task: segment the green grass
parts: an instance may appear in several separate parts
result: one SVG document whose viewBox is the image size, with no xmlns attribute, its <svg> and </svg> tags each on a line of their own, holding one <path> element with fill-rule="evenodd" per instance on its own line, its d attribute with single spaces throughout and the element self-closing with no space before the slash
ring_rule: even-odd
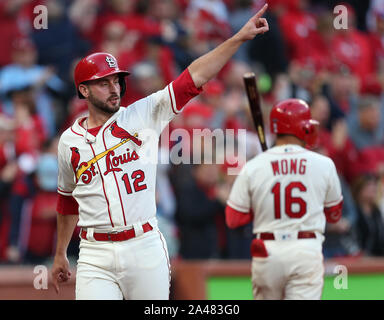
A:
<svg viewBox="0 0 384 320">
<path fill-rule="evenodd" d="M 348 274 L 348 289 L 335 289 L 334 284 L 335 276 L 325 276 L 322 300 L 384 300 L 384 274 Z M 250 277 L 210 277 L 207 282 L 207 299 L 214 300 L 248 300 L 252 299 L 252 289 Z"/>
<path fill-rule="evenodd" d="M 207 282 L 207 298 L 211 300 L 248 300 L 252 299 L 252 288 L 251 281 L 249 277 L 210 277 Z"/>
<path fill-rule="evenodd" d="M 322 299 L 325 300 L 384 300 L 384 274 L 348 274 L 348 289 L 334 289 L 334 282 L 335 276 L 329 276 L 325 277 L 323 295 Z"/>
</svg>

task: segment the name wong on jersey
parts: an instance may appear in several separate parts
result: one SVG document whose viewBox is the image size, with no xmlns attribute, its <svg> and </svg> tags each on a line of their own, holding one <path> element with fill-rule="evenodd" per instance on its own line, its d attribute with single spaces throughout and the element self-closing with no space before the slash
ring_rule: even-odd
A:
<svg viewBox="0 0 384 320">
<path fill-rule="evenodd" d="M 274 161 L 271 162 L 271 164 L 274 176 L 279 175 L 298 174 L 303 175 L 306 173 L 306 169 L 307 159 L 301 159 L 293 158 L 291 159 L 282 159 Z"/>
</svg>

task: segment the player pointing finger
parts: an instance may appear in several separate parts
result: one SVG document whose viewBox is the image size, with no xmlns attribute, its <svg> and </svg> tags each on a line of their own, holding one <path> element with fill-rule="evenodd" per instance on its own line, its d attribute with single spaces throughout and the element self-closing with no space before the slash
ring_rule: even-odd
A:
<svg viewBox="0 0 384 320">
<path fill-rule="evenodd" d="M 265 33 L 269 30 L 269 26 L 267 20 L 264 18 L 262 18 L 263 14 L 264 14 L 268 7 L 268 4 L 265 4 L 253 17 L 249 19 L 249 20 L 242 28 L 238 33 L 238 36 L 244 40 L 242 41 L 252 40 L 256 35 Z"/>
<path fill-rule="evenodd" d="M 266 5 L 246 23 L 240 31 L 211 51 L 192 62 L 182 74 L 163 89 L 135 102 L 127 108 L 120 106 L 120 99 L 125 93 L 125 78 L 130 72 L 120 69 L 116 57 L 104 52 L 94 53 L 82 59 L 75 68 L 74 77 L 78 97 L 86 100 L 89 114 L 76 120 L 61 136 L 58 148 L 59 165 L 57 219 L 58 230 L 56 254 L 52 270 L 56 291 L 61 282 L 67 281 L 70 276 L 66 253 L 69 242 L 76 224 L 81 228 L 81 242 L 76 277 L 76 299 L 169 299 L 170 269 L 167 248 L 163 237 L 157 226 L 155 193 L 156 175 L 156 165 L 141 158 L 139 150 L 152 150 L 157 155 L 158 139 L 166 124 L 182 111 L 185 104 L 202 91 L 202 86 L 218 74 L 243 43 L 268 30 L 268 23 L 262 16 L 267 9 Z M 149 129 L 153 131 L 157 139 L 143 139 Z"/>
</svg>

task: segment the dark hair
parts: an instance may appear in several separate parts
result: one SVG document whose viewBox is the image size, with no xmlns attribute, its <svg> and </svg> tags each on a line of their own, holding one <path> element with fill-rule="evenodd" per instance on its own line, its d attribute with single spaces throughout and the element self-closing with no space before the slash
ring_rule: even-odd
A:
<svg viewBox="0 0 384 320">
<path fill-rule="evenodd" d="M 351 185 L 351 192 L 353 197 L 355 201 L 358 201 L 358 198 L 361 191 L 369 182 L 377 182 L 378 178 L 375 174 L 371 173 L 364 173 L 355 178 Z"/>
<path fill-rule="evenodd" d="M 19 97 L 21 98 L 23 103 L 27 108 L 29 112 L 31 115 L 35 115 L 37 112 L 37 110 L 33 94 L 34 92 L 32 87 L 31 86 L 27 86 L 10 92 L 10 98 L 12 99 L 16 99 L 14 98 Z"/>
<path fill-rule="evenodd" d="M 300 141 L 304 141 L 303 140 L 299 138 L 295 135 L 293 134 L 277 133 L 276 136 L 276 138 L 281 138 L 290 137 L 294 137 L 300 140 Z"/>
</svg>

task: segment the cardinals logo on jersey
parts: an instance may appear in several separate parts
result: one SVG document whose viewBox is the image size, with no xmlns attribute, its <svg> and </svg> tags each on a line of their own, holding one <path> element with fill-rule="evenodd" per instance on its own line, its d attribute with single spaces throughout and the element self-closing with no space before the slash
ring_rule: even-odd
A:
<svg viewBox="0 0 384 320">
<path fill-rule="evenodd" d="M 71 147 L 70 149 L 72 153 L 71 156 L 71 162 L 74 173 L 76 174 L 78 166 L 80 159 L 80 154 L 78 148 L 74 147 Z"/>
<path fill-rule="evenodd" d="M 106 169 L 103 175 L 106 175 L 111 172 L 118 172 L 123 170 L 119 167 L 123 164 L 138 160 L 139 156 L 134 149 L 132 152 L 128 147 L 123 154 L 116 155 L 114 150 L 120 147 L 129 141 L 131 141 L 138 146 L 142 146 L 142 141 L 138 139 L 138 134 L 136 133 L 132 135 L 127 131 L 119 126 L 116 121 L 111 124 L 110 129 L 112 136 L 121 139 L 119 143 L 101 153 L 96 155 L 91 159 L 89 161 L 80 163 L 80 153 L 78 147 L 70 147 L 71 153 L 71 163 L 76 179 L 76 183 L 78 182 L 81 176 L 81 181 L 87 184 L 91 182 L 93 176 L 97 175 L 95 164 L 101 159 L 105 158 L 106 164 Z"/>
<path fill-rule="evenodd" d="M 116 121 L 111 124 L 110 129 L 112 136 L 116 137 L 121 139 L 121 141 L 128 139 L 129 139 L 136 144 L 136 145 L 141 146 L 142 142 L 135 136 L 130 134 L 129 132 L 122 128 L 118 126 L 117 122 Z"/>
<path fill-rule="evenodd" d="M 79 149 L 76 147 L 70 147 L 71 153 L 71 162 L 72 168 L 75 174 L 76 179 L 76 183 L 77 183 L 80 177 L 78 173 L 82 167 L 90 168 L 90 172 L 83 170 L 85 171 L 82 171 L 87 173 L 84 177 L 83 175 L 82 181 L 85 183 L 89 183 L 94 175 L 96 174 L 95 172 L 95 168 L 93 164 L 89 167 L 87 162 L 83 162 L 79 165 L 80 160 L 80 156 Z"/>
</svg>

